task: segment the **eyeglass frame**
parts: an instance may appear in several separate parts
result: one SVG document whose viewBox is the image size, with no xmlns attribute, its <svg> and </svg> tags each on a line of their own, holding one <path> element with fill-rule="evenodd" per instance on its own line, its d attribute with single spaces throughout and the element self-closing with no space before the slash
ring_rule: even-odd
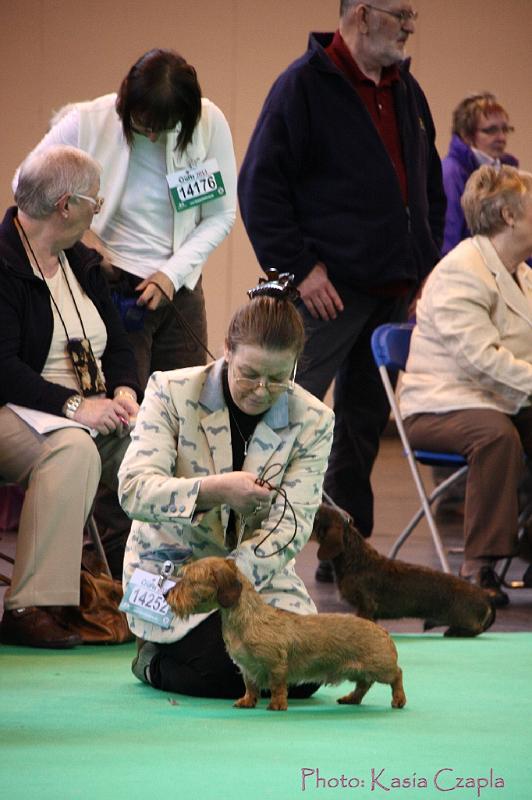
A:
<svg viewBox="0 0 532 800">
<path fill-rule="evenodd" d="M 151 135 L 155 134 L 159 135 L 171 133 L 175 131 L 175 128 L 163 129 L 154 129 L 150 127 L 143 125 L 134 119 L 134 118 L 130 113 L 129 119 L 132 131 L 136 133 L 142 135 Z"/>
<path fill-rule="evenodd" d="M 259 388 L 263 388 L 271 395 L 278 394 L 293 389 L 295 385 L 295 380 L 297 368 L 297 359 L 292 370 L 291 376 L 287 382 L 270 381 L 268 380 L 265 381 L 259 378 L 248 378 L 235 376 L 233 380 L 245 390 L 251 391 L 255 391 Z M 234 365 L 232 365 L 233 371 L 238 372 Z"/>
<path fill-rule="evenodd" d="M 78 193 L 71 193 L 70 197 L 74 197 L 87 200 L 94 208 L 94 213 L 96 214 L 100 212 L 102 207 L 104 203 L 104 198 L 100 197 L 95 198 Z"/>
<path fill-rule="evenodd" d="M 510 125 L 493 125 L 483 128 L 478 128 L 477 131 L 488 135 L 492 136 L 500 132 L 504 134 L 509 134 L 515 132 L 514 126 Z"/>
<path fill-rule="evenodd" d="M 418 19 L 419 13 L 418 11 L 405 11 L 407 10 L 399 11 L 393 11 L 380 8 L 368 3 L 364 3 L 365 6 L 373 10 L 379 11 L 386 14 L 392 16 L 400 22 L 401 26 L 408 22 L 414 22 Z"/>
</svg>

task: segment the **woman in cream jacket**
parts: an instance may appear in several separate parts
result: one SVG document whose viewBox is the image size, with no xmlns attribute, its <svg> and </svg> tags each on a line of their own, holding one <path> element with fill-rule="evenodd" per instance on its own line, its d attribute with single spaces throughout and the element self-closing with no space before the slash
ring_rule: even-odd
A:
<svg viewBox="0 0 532 800">
<path fill-rule="evenodd" d="M 506 605 L 509 597 L 501 591 L 494 568 L 497 559 L 515 554 L 518 510 L 517 489 L 524 465 L 523 452 L 532 456 L 532 273 L 524 261 L 532 252 L 532 176 L 507 166 L 498 169 L 484 165 L 469 178 L 462 202 L 472 238 L 463 241 L 438 264 L 427 281 L 416 311 L 417 324 L 412 337 L 410 352 L 399 401 L 410 441 L 414 447 L 462 453 L 468 460 L 465 517 L 465 560 L 460 573 L 489 590 L 496 605 Z"/>
<path fill-rule="evenodd" d="M 183 548 L 188 549 L 193 560 L 209 556 L 226 556 L 232 552 L 238 566 L 268 603 L 301 614 L 315 613 L 315 607 L 294 567 L 294 557 L 310 537 L 314 516 L 321 499 L 323 478 L 332 441 L 333 411 L 293 382 L 296 360 L 303 347 L 304 332 L 299 315 L 290 302 L 269 297 L 258 297 L 235 313 L 227 336 L 225 358 L 203 367 L 154 374 L 149 383 L 133 437 L 119 474 L 122 506 L 134 520 L 127 545 L 124 566 L 125 593 L 136 567 L 155 574 L 166 559 L 177 561 Z M 130 628 L 144 644 L 133 666 L 134 675 L 159 688 L 189 694 L 237 697 L 243 690 L 243 681 L 224 650 L 218 613 L 194 615 L 187 620 L 173 619 L 168 629 L 128 613 Z M 291 505 L 283 510 L 285 493 Z M 267 479 L 271 488 L 256 479 Z"/>
</svg>

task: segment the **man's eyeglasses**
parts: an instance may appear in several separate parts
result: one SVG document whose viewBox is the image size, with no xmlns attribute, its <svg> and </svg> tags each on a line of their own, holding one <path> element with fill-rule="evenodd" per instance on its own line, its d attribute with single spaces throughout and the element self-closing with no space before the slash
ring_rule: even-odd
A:
<svg viewBox="0 0 532 800">
<path fill-rule="evenodd" d="M 494 135 L 499 133 L 508 134 L 512 133 L 516 130 L 513 126 L 504 124 L 502 125 L 492 125 L 484 128 L 480 128 L 479 131 L 487 135 Z"/>
<path fill-rule="evenodd" d="M 389 15 L 393 17 L 399 21 L 401 25 L 403 25 L 408 22 L 416 21 L 418 17 L 418 11 L 408 10 L 394 11 L 383 9 L 367 3 L 364 3 L 367 7 L 372 9 Z"/>
<path fill-rule="evenodd" d="M 94 212 L 95 214 L 99 213 L 104 203 L 104 198 L 100 197 L 95 198 L 78 193 L 74 193 L 70 196 L 86 200 L 93 206 Z"/>
</svg>

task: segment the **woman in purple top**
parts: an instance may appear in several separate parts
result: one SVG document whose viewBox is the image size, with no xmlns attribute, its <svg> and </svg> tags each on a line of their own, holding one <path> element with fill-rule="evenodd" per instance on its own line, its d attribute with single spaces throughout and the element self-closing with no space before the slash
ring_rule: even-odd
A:
<svg viewBox="0 0 532 800">
<path fill-rule="evenodd" d="M 485 92 L 470 95 L 461 101 L 453 112 L 452 138 L 447 156 L 442 160 L 444 188 L 447 200 L 443 249 L 442 256 L 450 251 L 461 241 L 470 236 L 460 202 L 466 182 L 473 171 L 483 164 L 506 164 L 518 167 L 518 162 L 515 157 L 505 152 L 508 134 L 512 133 L 514 129 L 509 123 L 509 115 L 493 94 Z"/>
</svg>

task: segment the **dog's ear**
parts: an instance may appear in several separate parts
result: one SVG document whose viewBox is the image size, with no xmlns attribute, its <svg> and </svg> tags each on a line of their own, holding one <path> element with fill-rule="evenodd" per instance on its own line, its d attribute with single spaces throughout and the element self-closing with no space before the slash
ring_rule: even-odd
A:
<svg viewBox="0 0 532 800">
<path fill-rule="evenodd" d="M 318 548 L 317 555 L 318 560 L 322 561 L 326 560 L 330 561 L 340 554 L 343 550 L 343 537 L 338 535 L 334 530 Z"/>
<path fill-rule="evenodd" d="M 233 561 L 227 560 L 222 567 L 216 569 L 214 572 L 217 588 L 217 601 L 222 608 L 229 608 L 235 605 L 240 598 L 242 590 L 242 585 L 237 576 L 236 570 L 236 566 Z"/>
</svg>

